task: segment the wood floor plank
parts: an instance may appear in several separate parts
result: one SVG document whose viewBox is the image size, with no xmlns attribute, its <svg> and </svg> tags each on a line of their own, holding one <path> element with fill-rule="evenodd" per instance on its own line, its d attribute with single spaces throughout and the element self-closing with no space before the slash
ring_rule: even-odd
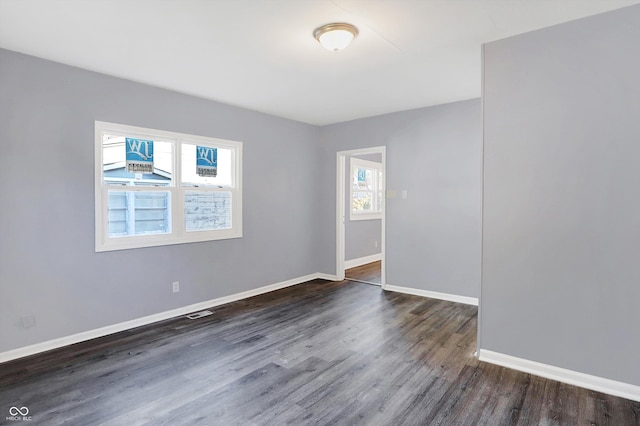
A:
<svg viewBox="0 0 640 426">
<path fill-rule="evenodd" d="M 473 354 L 476 348 L 477 307 L 383 291 L 380 287 L 352 281 L 332 282 L 317 280 L 210 309 L 213 315 L 196 320 L 176 318 L 0 365 L 0 411 L 12 406 L 29 407 L 32 424 L 122 425 L 422 425 L 640 425 L 640 403 L 560 383 L 478 361 Z M 0 417 L 0 424 L 9 424 L 4 415 Z M 366 267 L 361 276 L 373 273 Z"/>
<path fill-rule="evenodd" d="M 345 270 L 345 278 L 351 280 L 367 283 L 381 285 L 381 261 L 376 261 L 367 264 Z"/>
</svg>

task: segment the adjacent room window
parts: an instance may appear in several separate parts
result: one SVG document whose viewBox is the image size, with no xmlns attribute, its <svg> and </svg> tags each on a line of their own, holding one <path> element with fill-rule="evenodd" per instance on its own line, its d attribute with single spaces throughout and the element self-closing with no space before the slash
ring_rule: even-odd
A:
<svg viewBox="0 0 640 426">
<path fill-rule="evenodd" d="M 350 220 L 359 220 L 382 219 L 383 200 L 382 185 L 382 164 L 351 157 L 350 163 L 351 177 L 352 182 L 350 189 Z"/>
<path fill-rule="evenodd" d="M 237 142 L 96 121 L 95 195 L 96 251 L 105 251 L 233 238 L 242 237 L 242 143 Z"/>
</svg>

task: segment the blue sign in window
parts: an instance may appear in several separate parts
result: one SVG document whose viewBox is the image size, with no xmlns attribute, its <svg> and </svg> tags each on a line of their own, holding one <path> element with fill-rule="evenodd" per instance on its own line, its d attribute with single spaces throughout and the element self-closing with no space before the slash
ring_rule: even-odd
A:
<svg viewBox="0 0 640 426">
<path fill-rule="evenodd" d="M 197 146 L 196 149 L 197 153 L 196 158 L 196 166 L 198 175 L 204 177 L 217 177 L 217 148 L 206 147 L 202 146 Z"/>
<path fill-rule="evenodd" d="M 154 166 L 153 159 L 153 140 L 147 140 L 130 138 L 126 138 L 126 165 L 128 173 L 141 173 L 152 174 Z"/>
</svg>

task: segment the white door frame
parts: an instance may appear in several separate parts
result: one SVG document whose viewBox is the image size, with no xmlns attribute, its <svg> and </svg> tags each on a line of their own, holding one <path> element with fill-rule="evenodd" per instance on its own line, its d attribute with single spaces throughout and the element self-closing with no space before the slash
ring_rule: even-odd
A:
<svg viewBox="0 0 640 426">
<path fill-rule="evenodd" d="M 383 195 L 382 200 L 381 239 L 381 286 L 384 290 L 386 286 L 386 244 L 385 239 L 386 205 L 386 146 L 374 147 L 359 149 L 341 151 L 337 152 L 336 201 L 336 278 L 341 281 L 345 279 L 345 230 L 346 208 L 345 200 L 346 196 L 345 174 L 346 162 L 346 157 L 349 156 L 375 154 L 381 154 L 383 175 L 382 182 L 382 191 Z"/>
</svg>

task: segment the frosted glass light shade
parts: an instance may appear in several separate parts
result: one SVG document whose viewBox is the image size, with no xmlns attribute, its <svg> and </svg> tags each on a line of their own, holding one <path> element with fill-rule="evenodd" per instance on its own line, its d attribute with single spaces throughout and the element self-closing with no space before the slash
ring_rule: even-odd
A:
<svg viewBox="0 0 640 426">
<path fill-rule="evenodd" d="M 314 36 L 322 46 L 328 50 L 336 52 L 343 49 L 348 46 L 353 39 L 357 36 L 358 32 L 357 28 L 350 24 L 342 23 L 334 23 L 332 24 L 328 24 L 318 28 L 314 32 Z"/>
</svg>

